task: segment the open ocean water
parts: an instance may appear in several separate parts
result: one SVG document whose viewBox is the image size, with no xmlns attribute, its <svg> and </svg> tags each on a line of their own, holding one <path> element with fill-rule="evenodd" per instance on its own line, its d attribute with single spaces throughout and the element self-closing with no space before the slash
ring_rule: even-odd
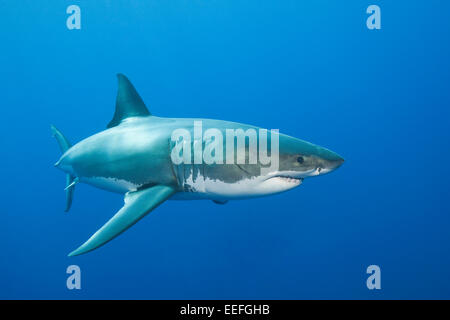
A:
<svg viewBox="0 0 450 320">
<path fill-rule="evenodd" d="M 24 1 L 0 0 L 0 92 L 1 122 L 0 299 L 391 299 L 450 298 L 450 196 L 449 192 L 450 170 L 450 1 L 327 1 L 185 0 L 163 1 Z M 83 184 L 77 185 L 71 211 L 64 214 L 65 175 L 53 166 L 61 154 L 49 126 L 55 125 L 74 143 L 104 129 L 113 116 L 119 71 L 129 77 L 153 114 L 164 117 L 193 117 L 229 120 L 276 130 L 334 150 L 347 160 L 342 167 L 329 175 L 308 179 L 298 188 L 278 195 L 217 205 L 210 201 L 167 201 L 119 237 L 93 253 L 70 258 L 66 255 L 85 241 L 123 205 L 123 197 Z M 366 8 L 373 3 L 381 8 L 381 30 L 368 30 Z M 66 267 L 77 264 L 81 270 L 81 290 L 68 290 Z M 66 8 L 76 4 L 81 9 L 81 29 L 68 30 Z M 368 265 L 380 266 L 381 289 L 368 290 L 366 283 Z"/>
</svg>

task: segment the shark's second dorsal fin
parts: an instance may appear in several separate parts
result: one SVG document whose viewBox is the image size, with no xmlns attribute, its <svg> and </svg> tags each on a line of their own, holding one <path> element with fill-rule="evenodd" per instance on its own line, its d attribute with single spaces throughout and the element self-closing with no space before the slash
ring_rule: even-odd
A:
<svg viewBox="0 0 450 320">
<path fill-rule="evenodd" d="M 107 126 L 109 128 L 119 125 L 121 121 L 127 118 L 132 117 L 140 117 L 147 116 L 151 115 L 143 101 L 130 81 L 122 74 L 118 74 L 118 90 L 116 99 L 116 103 L 115 112 L 113 118 Z"/>
</svg>

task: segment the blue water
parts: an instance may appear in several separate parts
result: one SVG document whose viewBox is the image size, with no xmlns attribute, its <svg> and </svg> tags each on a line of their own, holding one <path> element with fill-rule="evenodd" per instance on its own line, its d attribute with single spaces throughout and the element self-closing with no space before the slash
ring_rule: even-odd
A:
<svg viewBox="0 0 450 320">
<path fill-rule="evenodd" d="M 450 159 L 450 40 L 449 1 L 237 1 L 233 0 L 117 1 L 8 1 L 0 1 L 1 136 L 0 298 L 57 299 L 101 298 L 198 299 L 407 298 L 450 298 L 450 207 L 449 203 Z M 340 169 L 328 175 L 306 180 L 301 187 L 280 195 L 219 205 L 206 201 L 168 201 L 112 242 L 89 254 L 68 259 L 67 254 L 81 244 L 121 207 L 123 197 L 84 185 L 77 186 L 72 211 L 64 214 L 64 174 L 52 166 L 61 154 L 48 126 L 54 123 L 73 143 L 104 129 L 113 116 L 118 72 L 128 75 L 154 115 L 172 117 L 201 117 L 236 121 L 273 129 L 330 148 L 347 159 Z M 367 30 L 365 9 L 372 3 L 381 6 L 382 30 Z M 82 290 L 66 289 L 66 267 L 78 264 L 82 273 Z M 81 30 L 66 29 L 66 8 L 72 3 L 81 7 Z M 381 267 L 381 290 L 366 289 L 366 268 L 373 263 Z"/>
</svg>

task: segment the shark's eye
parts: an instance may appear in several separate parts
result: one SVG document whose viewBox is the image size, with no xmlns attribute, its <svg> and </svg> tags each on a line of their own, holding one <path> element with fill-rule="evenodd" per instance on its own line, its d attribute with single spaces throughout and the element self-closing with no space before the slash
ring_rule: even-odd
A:
<svg viewBox="0 0 450 320">
<path fill-rule="evenodd" d="M 301 164 L 304 162 L 304 158 L 301 156 L 300 155 L 297 159 L 297 162 Z"/>
</svg>

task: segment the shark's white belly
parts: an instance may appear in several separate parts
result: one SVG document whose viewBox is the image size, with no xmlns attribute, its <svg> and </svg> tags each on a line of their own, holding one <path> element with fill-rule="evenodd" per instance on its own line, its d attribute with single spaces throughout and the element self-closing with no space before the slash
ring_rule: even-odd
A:
<svg viewBox="0 0 450 320">
<path fill-rule="evenodd" d="M 128 181 L 120 179 L 115 178 L 95 177 L 81 177 L 80 180 L 81 181 L 94 186 L 101 189 L 107 190 L 113 192 L 120 193 L 124 194 L 130 191 L 136 191 L 140 186 Z"/>
<path fill-rule="evenodd" d="M 301 180 L 273 175 L 269 176 L 260 176 L 251 178 L 247 178 L 231 183 L 203 176 L 199 174 L 194 178 L 192 172 L 189 177 L 184 180 L 181 187 L 183 191 L 173 195 L 170 199 L 179 200 L 210 199 L 213 200 L 224 200 L 241 199 L 264 196 L 278 193 L 286 191 L 301 185 Z M 81 178 L 82 181 L 102 189 L 123 194 L 132 191 L 136 191 L 140 186 L 128 181 L 114 178 L 95 177 L 89 178 Z"/>
<path fill-rule="evenodd" d="M 199 175 L 197 175 L 194 179 L 192 173 L 184 182 L 182 188 L 186 191 L 175 194 L 172 199 L 186 200 L 189 199 L 201 199 L 224 200 L 239 199 L 264 196 L 266 195 L 278 193 L 297 187 L 301 184 L 301 180 L 276 176 L 272 177 L 263 176 L 251 178 L 246 178 L 236 182 L 230 183 L 215 179 L 215 180 Z"/>
</svg>

